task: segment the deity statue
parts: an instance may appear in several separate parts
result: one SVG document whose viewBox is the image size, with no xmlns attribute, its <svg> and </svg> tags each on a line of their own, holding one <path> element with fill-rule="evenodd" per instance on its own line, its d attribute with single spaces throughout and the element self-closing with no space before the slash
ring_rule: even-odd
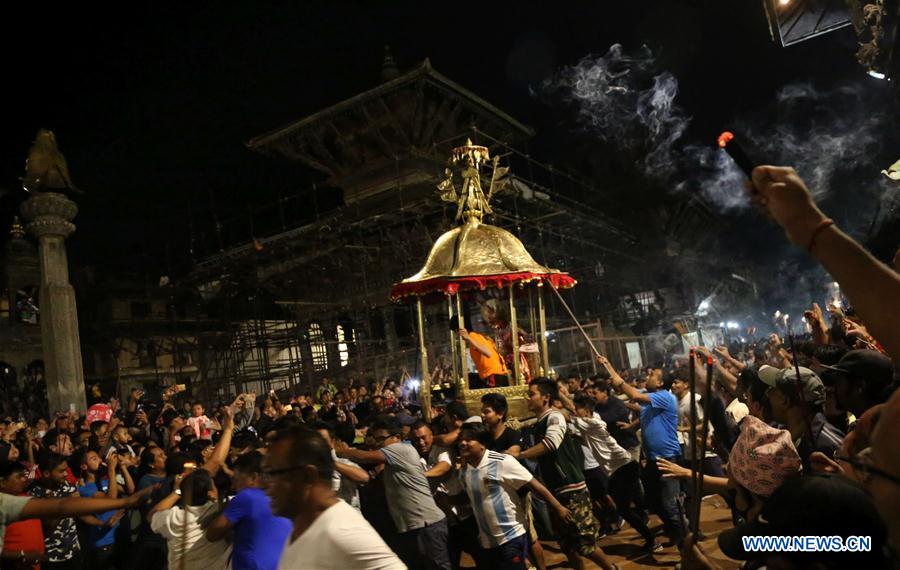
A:
<svg viewBox="0 0 900 570">
<path fill-rule="evenodd" d="M 514 370 L 513 357 L 513 348 L 509 312 L 499 299 L 493 298 L 480 302 L 480 314 L 483 320 L 495 333 L 500 340 L 500 351 L 509 370 Z M 538 373 L 540 365 L 540 358 L 538 344 L 533 335 L 520 327 L 518 329 L 518 352 L 520 372 L 526 384 L 530 382 Z"/>
<path fill-rule="evenodd" d="M 485 214 L 493 214 L 490 202 L 492 196 L 506 188 L 509 181 L 506 177 L 509 168 L 499 166 L 499 158 L 495 156 L 492 162 L 493 170 L 489 191 L 486 196 L 481 184 L 479 166 L 490 158 L 487 147 L 475 145 L 468 139 L 465 145 L 454 149 L 444 174 L 445 178 L 437 185 L 442 200 L 457 203 L 456 221 L 475 219 L 480 222 Z M 462 180 L 462 188 L 458 191 L 453 180 L 454 175 L 453 166 L 459 167 Z"/>
<path fill-rule="evenodd" d="M 465 167 L 462 172 L 463 183 L 456 218 L 457 222 L 462 219 L 463 209 L 464 204 L 467 211 L 477 212 L 479 221 L 484 214 L 491 214 L 492 211 L 481 187 L 480 176 L 473 157 L 469 156 Z"/>
<path fill-rule="evenodd" d="M 40 129 L 29 151 L 26 163 L 26 175 L 21 179 L 24 189 L 29 192 L 48 191 L 69 191 L 77 193 L 82 193 L 72 182 L 65 158 L 58 148 L 54 133 L 46 129 Z"/>
</svg>

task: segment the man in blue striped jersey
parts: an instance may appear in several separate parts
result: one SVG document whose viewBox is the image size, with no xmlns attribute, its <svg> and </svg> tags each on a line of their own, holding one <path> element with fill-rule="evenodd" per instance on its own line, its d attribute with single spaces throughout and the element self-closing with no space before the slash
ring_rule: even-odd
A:
<svg viewBox="0 0 900 570">
<path fill-rule="evenodd" d="M 512 456 L 487 450 L 493 439 L 491 431 L 481 423 L 470 423 L 462 426 L 458 438 L 460 456 L 464 463 L 458 478 L 469 499 L 479 528 L 479 541 L 486 552 L 485 561 L 489 567 L 501 570 L 525 570 L 527 566 L 527 531 L 524 504 L 516 492 L 525 486 L 536 493 L 565 520 L 571 516 L 570 512 Z"/>
</svg>

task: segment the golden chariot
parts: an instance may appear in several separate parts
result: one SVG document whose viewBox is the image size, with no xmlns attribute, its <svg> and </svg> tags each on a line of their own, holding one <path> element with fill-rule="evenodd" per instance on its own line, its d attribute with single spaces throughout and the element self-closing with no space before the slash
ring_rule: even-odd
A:
<svg viewBox="0 0 900 570">
<path fill-rule="evenodd" d="M 545 375 L 550 371 L 547 341 L 544 297 L 545 285 L 557 290 L 574 286 L 576 282 L 569 274 L 538 264 L 517 237 L 502 228 L 481 222 L 485 214 L 491 214 L 490 199 L 509 185 L 508 167 L 500 167 L 498 157 L 490 158 L 488 148 L 475 145 L 468 139 L 465 145 L 453 149 L 443 180 L 438 186 L 442 200 L 457 203 L 456 221 L 461 224 L 446 232 L 436 240 L 421 271 L 392 286 L 391 295 L 394 302 L 415 302 L 417 306 L 419 353 L 422 374 L 420 398 L 427 418 L 431 411 L 432 385 L 425 339 L 423 303 L 446 302 L 449 317 L 459 317 L 460 327 L 464 326 L 464 304 L 474 301 L 476 295 L 492 290 L 508 304 L 508 336 L 511 346 L 510 354 L 520 356 L 507 358 L 512 363 L 509 387 L 469 388 L 465 342 L 456 331 L 449 331 L 452 357 L 452 376 L 457 388 L 457 398 L 462 400 L 471 414 L 480 414 L 482 395 L 492 392 L 505 394 L 509 403 L 511 417 L 523 418 L 529 415 L 526 407 L 527 385 L 523 367 L 527 367 L 520 352 L 520 330 L 516 307 L 516 298 L 528 301 L 528 318 L 534 344 L 538 345 L 532 376 Z M 491 181 L 487 193 L 482 189 L 480 171 L 489 160 L 492 166 Z M 453 178 L 458 173 L 463 184 L 458 189 Z"/>
</svg>

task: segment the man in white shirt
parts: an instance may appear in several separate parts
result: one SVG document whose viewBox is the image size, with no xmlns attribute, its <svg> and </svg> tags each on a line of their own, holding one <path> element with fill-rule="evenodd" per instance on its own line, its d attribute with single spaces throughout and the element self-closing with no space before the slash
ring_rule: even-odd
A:
<svg viewBox="0 0 900 570">
<path fill-rule="evenodd" d="M 266 492 L 272 499 L 271 508 L 275 515 L 290 518 L 293 522 L 293 530 L 279 560 L 279 570 L 344 570 L 350 568 L 362 570 L 398 570 L 406 568 L 361 514 L 338 498 L 332 488 L 334 464 L 330 447 L 318 433 L 302 425 L 275 434 L 265 459 L 263 473 Z"/>
<path fill-rule="evenodd" d="M 701 464 L 705 474 L 716 476 L 725 476 L 721 468 L 721 462 L 709 444 L 703 459 L 699 458 L 700 450 L 690 439 L 691 420 L 690 389 L 689 381 L 678 374 L 672 384 L 671 391 L 676 397 L 677 401 L 678 423 L 678 430 L 677 437 L 682 445 L 685 461 Z M 704 415 L 704 408 L 700 394 L 695 394 L 695 416 L 697 423 L 696 427 L 697 437 L 700 437 Z M 713 432 L 713 427 L 711 422 L 708 427 L 710 436 Z"/>
<path fill-rule="evenodd" d="M 560 396 L 564 405 L 573 412 L 569 426 L 573 434 L 580 438 L 586 454 L 590 454 L 606 475 L 608 483 L 608 490 L 619 516 L 626 520 L 645 540 L 645 549 L 651 552 L 662 551 L 662 545 L 655 541 L 654 536 L 636 509 L 631 505 L 641 502 L 638 465 L 629 452 L 619 445 L 607 430 L 606 424 L 596 411 L 596 399 L 580 392 L 573 400 Z"/>
<path fill-rule="evenodd" d="M 557 512 L 562 520 L 570 519 L 571 513 L 523 466 L 513 456 L 487 450 L 493 441 L 493 435 L 487 427 L 479 423 L 462 425 L 459 435 L 460 458 L 465 462 L 458 478 L 471 503 L 479 529 L 479 540 L 485 551 L 483 557 L 486 567 L 513 570 L 524 570 L 528 567 L 527 558 L 528 539 L 525 506 L 517 491 L 526 485 Z"/>
<path fill-rule="evenodd" d="M 166 540 L 168 551 L 167 558 L 169 568 L 201 568 L 213 570 L 226 568 L 231 552 L 231 546 L 224 541 L 212 542 L 205 537 L 205 526 L 217 516 L 219 507 L 217 489 L 208 471 L 200 469 L 186 476 L 180 475 L 176 477 L 174 491 L 154 506 L 148 516 L 152 530 Z"/>
<path fill-rule="evenodd" d="M 671 392 L 676 396 L 678 417 L 678 439 L 682 446 L 684 459 L 686 466 L 694 464 L 701 474 L 717 477 L 724 477 L 725 475 L 720 458 L 715 453 L 709 439 L 705 456 L 700 457 L 700 447 L 698 443 L 701 439 L 703 422 L 705 413 L 700 394 L 695 394 L 695 414 L 693 417 L 691 411 L 690 383 L 686 376 L 686 372 L 679 370 L 671 386 Z M 691 418 L 696 417 L 696 432 L 697 442 L 691 441 Z M 692 489 L 687 488 L 685 501 L 693 500 L 691 496 Z M 690 519 L 695 515 L 694 510 L 686 509 L 686 516 Z M 713 432 L 713 424 L 708 423 L 709 437 Z"/>
<path fill-rule="evenodd" d="M 335 436 L 333 427 L 325 422 L 315 422 L 314 429 L 325 439 L 332 451 L 332 456 L 335 461 L 335 468 L 332 481 L 332 486 L 338 497 L 360 512 L 361 508 L 358 486 L 369 483 L 370 477 L 368 472 L 352 461 L 337 456 L 334 450 L 334 444 Z"/>
</svg>

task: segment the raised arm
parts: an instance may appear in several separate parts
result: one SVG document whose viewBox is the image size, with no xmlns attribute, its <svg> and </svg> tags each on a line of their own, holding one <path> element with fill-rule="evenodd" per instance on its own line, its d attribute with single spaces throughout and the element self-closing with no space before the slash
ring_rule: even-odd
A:
<svg viewBox="0 0 900 570">
<path fill-rule="evenodd" d="M 119 465 L 119 470 L 123 477 L 125 485 L 124 492 L 128 495 L 134 494 L 136 486 L 126 465 L 120 462 Z"/>
<path fill-rule="evenodd" d="M 119 458 L 117 453 L 111 453 L 107 459 L 108 490 L 105 497 L 112 499 L 118 498 L 119 486 L 116 480 L 116 472 L 118 471 L 119 463 Z"/>
<path fill-rule="evenodd" d="M 462 328 L 458 331 L 461 338 L 462 338 L 474 348 L 485 356 L 491 357 L 493 353 L 488 346 L 477 339 L 476 338 L 472 338 L 467 330 Z"/>
<path fill-rule="evenodd" d="M 625 393 L 628 398 L 637 403 L 648 404 L 651 402 L 648 394 L 642 393 L 632 386 L 625 382 L 605 356 L 599 355 L 595 359 L 610 373 L 610 383 L 612 387 L 618 391 Z"/>
<path fill-rule="evenodd" d="M 35 444 L 33 440 L 33 432 L 31 427 L 27 427 L 25 431 L 26 442 L 25 451 L 26 456 L 26 460 L 29 466 L 35 465 L 35 461 L 34 448 Z"/>
<path fill-rule="evenodd" d="M 560 383 L 558 390 L 558 398 L 561 403 L 566 410 L 573 413 L 575 412 L 575 408 L 574 403 L 568 391 L 568 388 L 564 384 Z"/>
<path fill-rule="evenodd" d="M 765 207 L 776 222 L 781 225 L 790 241 L 808 250 L 837 281 L 874 336 L 895 360 L 900 359 L 900 328 L 896 324 L 896 315 L 900 314 L 900 275 L 876 259 L 858 243 L 844 233 L 818 208 L 804 182 L 791 167 L 759 166 L 753 170 L 752 182 L 756 202 Z"/>
<path fill-rule="evenodd" d="M 210 457 L 203 465 L 203 469 L 207 471 L 214 476 L 226 461 L 231 444 L 234 428 L 234 410 L 229 406 L 224 406 L 224 425 L 220 438 L 213 451 Z"/>
<path fill-rule="evenodd" d="M 718 346 L 713 349 L 717 355 L 721 357 L 728 362 L 737 369 L 742 371 L 746 366 L 746 364 L 738 360 L 731 355 L 727 347 L 723 346 Z"/>
<path fill-rule="evenodd" d="M 697 352 L 705 358 L 700 358 L 697 364 L 699 372 L 705 376 L 705 368 L 702 362 L 707 358 L 712 358 L 714 369 L 714 376 L 713 381 L 716 381 L 730 393 L 735 395 L 737 388 L 737 378 L 726 369 L 718 359 L 714 357 L 712 353 L 704 347 L 697 347 Z M 722 355 L 717 349 L 716 354 Z M 699 381 L 698 386 L 702 387 Z M 727 354 L 727 349 L 724 350 Z"/>
</svg>

